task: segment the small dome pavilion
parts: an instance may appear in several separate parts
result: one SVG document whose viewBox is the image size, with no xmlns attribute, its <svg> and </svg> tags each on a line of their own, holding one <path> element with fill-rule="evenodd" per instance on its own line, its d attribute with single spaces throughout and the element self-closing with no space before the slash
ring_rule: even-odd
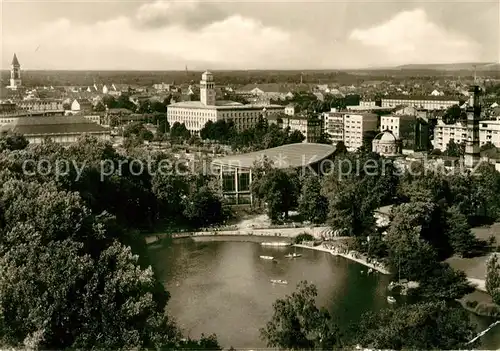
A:
<svg viewBox="0 0 500 351">
<path fill-rule="evenodd" d="M 392 157 L 401 155 L 401 141 L 397 139 L 394 135 L 389 129 L 385 131 L 380 133 L 376 135 L 372 143 L 372 148 L 373 152 L 377 153 L 383 156 Z"/>
</svg>

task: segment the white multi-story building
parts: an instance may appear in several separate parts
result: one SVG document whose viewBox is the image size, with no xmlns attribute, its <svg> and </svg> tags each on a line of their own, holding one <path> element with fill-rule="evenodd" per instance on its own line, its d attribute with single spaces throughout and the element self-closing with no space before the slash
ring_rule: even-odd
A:
<svg viewBox="0 0 500 351">
<path fill-rule="evenodd" d="M 387 115 L 385 116 L 381 116 L 380 121 L 380 131 L 383 132 L 389 130 L 397 139 L 401 139 L 407 131 L 413 128 L 416 118 L 414 116 L 404 115 Z"/>
<path fill-rule="evenodd" d="M 389 96 L 382 98 L 381 106 L 386 108 L 389 107 L 395 107 L 403 105 L 408 106 L 430 110 L 443 110 L 448 108 L 454 105 L 459 105 L 460 102 L 458 98 L 441 96 Z"/>
<path fill-rule="evenodd" d="M 359 106 L 366 107 L 376 107 L 376 101 L 374 100 L 362 100 L 359 102 Z"/>
<path fill-rule="evenodd" d="M 45 100 L 37 99 L 35 100 L 25 100 L 16 102 L 16 109 L 20 110 L 37 112 L 63 111 L 64 109 L 62 100 Z"/>
<path fill-rule="evenodd" d="M 440 120 L 435 127 L 434 136 L 434 148 L 445 151 L 450 140 L 453 139 L 455 143 L 459 144 L 467 140 L 467 125 L 464 123 L 446 124 Z M 500 118 L 493 120 L 486 120 L 480 121 L 479 128 L 479 141 L 481 146 L 489 142 L 493 144 L 495 147 L 500 148 Z"/>
<path fill-rule="evenodd" d="M 168 106 L 167 111 L 167 118 L 171 126 L 177 122 L 185 124 L 186 128 L 194 134 L 198 134 L 208 121 L 214 122 L 221 120 L 232 121 L 238 131 L 244 130 L 253 126 L 257 123 L 260 116 L 266 116 L 284 112 L 284 107 L 280 105 L 259 105 L 249 104 L 245 105 L 237 102 L 225 100 L 216 100 L 215 84 L 212 73 L 208 72 L 203 73 L 200 83 L 200 101 L 188 101 L 175 103 Z"/>
<path fill-rule="evenodd" d="M 322 114 L 324 131 L 329 137 L 333 145 L 336 145 L 340 141 L 344 142 L 344 115 L 348 112 L 338 112 L 334 107 L 330 111 Z"/>
<path fill-rule="evenodd" d="M 363 138 L 366 132 L 371 131 L 377 131 L 378 118 L 376 114 L 360 114 L 346 113 L 343 120 L 344 124 L 344 143 L 347 149 L 351 151 L 356 150 L 363 145 Z"/>
</svg>

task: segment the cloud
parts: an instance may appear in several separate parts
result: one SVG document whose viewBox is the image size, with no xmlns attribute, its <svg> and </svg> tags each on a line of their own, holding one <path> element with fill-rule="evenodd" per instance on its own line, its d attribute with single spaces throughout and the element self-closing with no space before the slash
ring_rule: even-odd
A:
<svg viewBox="0 0 500 351">
<path fill-rule="evenodd" d="M 199 0 L 198 2 L 156 2 L 143 5 L 126 14 L 99 22 L 81 22 L 66 18 L 53 20 L 17 30 L 4 29 L 2 40 L 2 64 L 8 68 L 13 52 L 17 53 L 23 67 L 30 69 L 120 69 L 161 70 L 182 69 L 187 64 L 191 70 L 216 69 L 325 69 L 373 67 L 409 63 L 476 61 L 477 46 L 472 40 L 443 28 L 430 21 L 423 10 L 400 12 L 390 19 L 371 27 L 354 29 L 343 36 L 336 27 L 319 33 L 303 28 L 286 28 L 271 21 L 258 20 L 255 14 L 241 15 L 237 9 L 224 8 L 227 12 L 221 13 L 214 3 Z M 214 12 L 203 13 L 205 6 L 213 7 Z"/>
<path fill-rule="evenodd" d="M 166 27 L 172 25 L 178 25 L 194 30 L 202 28 L 212 23 L 225 19 L 229 16 L 212 2 L 204 2 L 197 0 L 191 1 L 181 0 L 175 1 L 158 1 L 142 5 L 138 10 L 136 16 L 139 25 L 152 28 L 157 28 Z"/>
<path fill-rule="evenodd" d="M 384 55 L 387 62 L 394 63 L 410 63 L 468 62 L 478 60 L 477 53 L 479 49 L 479 45 L 463 35 L 445 29 L 430 21 L 427 16 L 426 12 L 421 9 L 400 12 L 386 22 L 366 29 L 356 29 L 352 31 L 349 38 L 373 49 Z"/>
<path fill-rule="evenodd" d="M 182 69 L 186 63 L 196 62 L 208 65 L 213 69 L 230 68 L 248 68 L 272 66 L 279 66 L 294 53 L 296 42 L 289 33 L 277 28 L 266 26 L 254 19 L 234 15 L 223 20 L 214 22 L 196 31 L 175 25 L 158 28 L 138 28 L 133 18 L 123 16 L 111 20 L 88 24 L 77 23 L 62 19 L 45 24 L 26 33 L 9 38 L 3 43 L 4 53 L 18 52 L 24 67 L 38 68 L 50 62 L 50 68 L 69 69 L 114 69 L 121 68 L 155 70 Z M 39 45 L 41 49 L 34 54 L 31 49 Z M 193 69 L 203 69 L 208 67 L 189 67 Z M 23 51 L 30 54 L 23 57 Z"/>
</svg>

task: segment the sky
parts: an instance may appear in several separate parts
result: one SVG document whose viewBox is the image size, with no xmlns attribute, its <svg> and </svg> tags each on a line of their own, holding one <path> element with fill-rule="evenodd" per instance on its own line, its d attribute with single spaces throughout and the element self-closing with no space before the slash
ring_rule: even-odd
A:
<svg viewBox="0 0 500 351">
<path fill-rule="evenodd" d="M 273 1 L 257 0 L 253 1 L 159 0 L 85 0 L 0 0 L 0 53 L 2 70 L 9 68 L 13 53 L 16 52 L 23 69 L 132 70 L 184 70 L 186 66 L 191 70 L 217 69 L 339 69 L 389 67 L 403 64 L 477 62 L 500 62 L 500 0 L 435 1 L 389 0 Z"/>
</svg>

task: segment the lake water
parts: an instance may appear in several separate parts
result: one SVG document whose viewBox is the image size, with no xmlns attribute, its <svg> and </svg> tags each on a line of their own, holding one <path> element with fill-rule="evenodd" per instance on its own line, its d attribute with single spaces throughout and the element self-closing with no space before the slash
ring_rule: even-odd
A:
<svg viewBox="0 0 500 351">
<path fill-rule="evenodd" d="M 152 246 L 149 251 L 152 262 L 160 278 L 172 296 L 168 306 L 169 311 L 176 319 L 186 335 L 193 337 L 199 337 L 201 333 L 216 333 L 219 341 L 223 347 L 233 346 L 237 349 L 267 347 L 261 339 L 259 331 L 272 316 L 272 305 L 275 300 L 293 292 L 298 282 L 304 280 L 316 284 L 318 291 L 317 305 L 327 307 L 342 330 L 352 323 L 356 323 L 364 312 L 377 310 L 390 306 L 387 302 L 387 286 L 391 278 L 378 273 L 367 276 L 366 267 L 351 261 L 322 252 L 304 249 L 296 249 L 303 256 L 297 259 L 287 259 L 283 257 L 291 248 L 267 248 L 252 242 L 194 242 L 190 240 L 179 240 L 169 244 Z M 484 337 L 482 347 L 488 349 L 496 349 L 500 347 L 500 330 L 498 326 Z M 486 328 L 492 320 L 471 316 L 482 329 Z M 286 279 L 289 285 L 275 285 L 270 283 L 270 279 Z M 258 258 L 261 255 L 275 256 L 279 263 Z"/>
</svg>

